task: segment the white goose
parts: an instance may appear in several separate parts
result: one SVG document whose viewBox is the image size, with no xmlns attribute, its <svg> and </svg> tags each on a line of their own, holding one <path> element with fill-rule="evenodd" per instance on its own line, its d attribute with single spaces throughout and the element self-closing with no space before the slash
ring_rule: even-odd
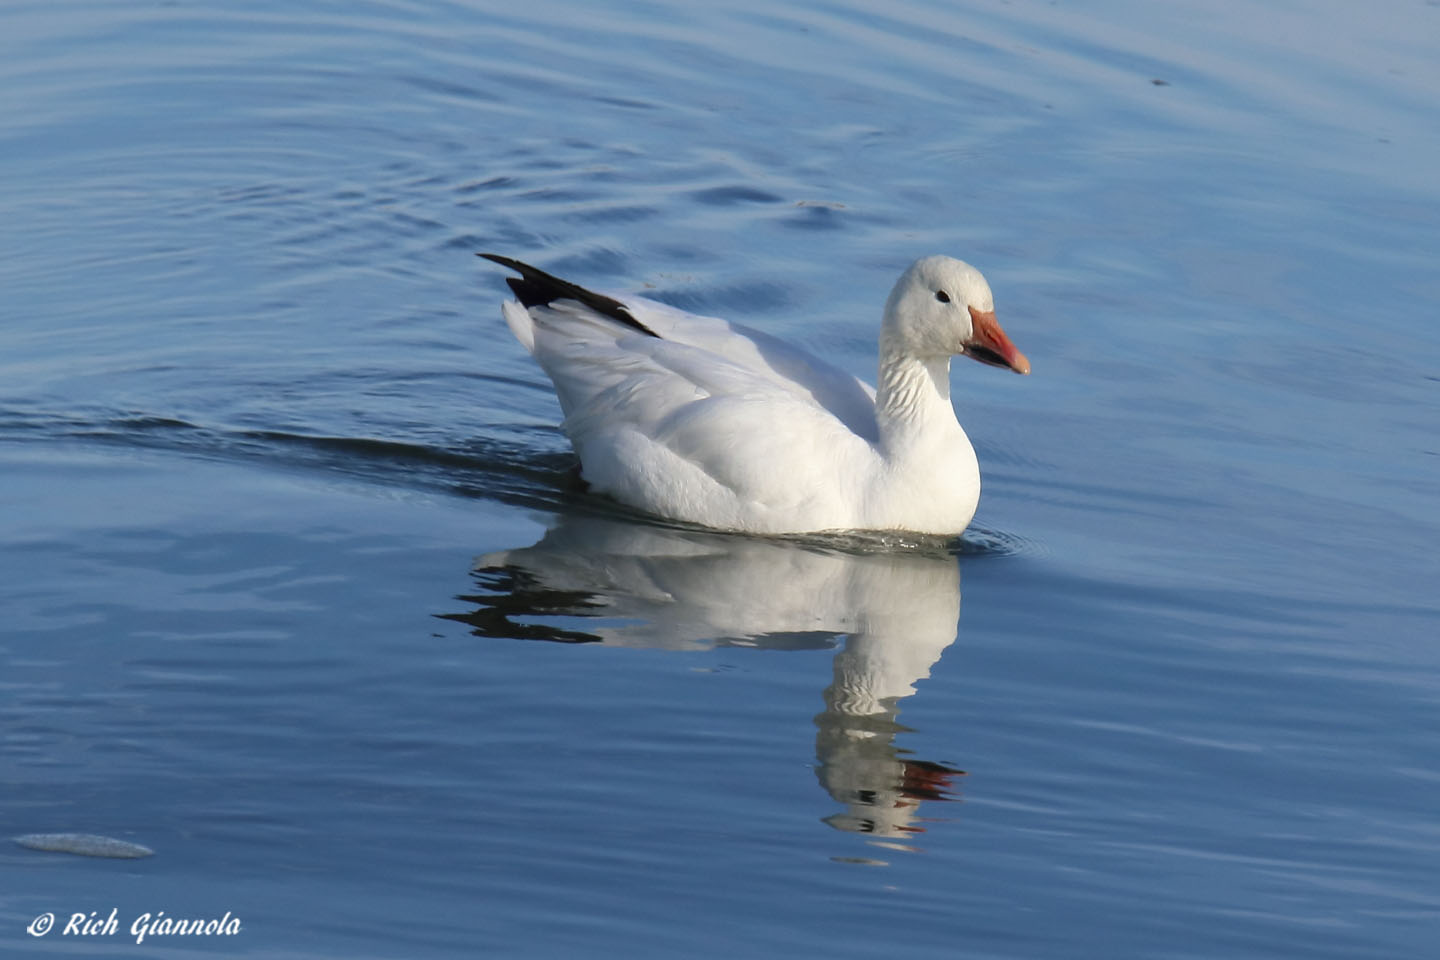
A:
<svg viewBox="0 0 1440 960">
<path fill-rule="evenodd" d="M 778 338 L 721 319 L 693 315 L 652 300 L 597 294 L 505 256 L 480 254 L 521 274 L 507 280 L 517 300 L 501 304 L 506 323 L 553 381 L 565 418 L 562 425 L 580 458 L 583 479 L 594 489 L 651 514 L 723 530 L 765 535 L 878 529 L 953 536 L 967 528 L 977 506 L 981 481 L 974 451 L 950 404 L 950 357 L 960 354 L 1025 375 L 1031 368 L 995 320 L 991 290 L 977 268 L 942 255 L 918 259 L 898 280 L 887 301 L 879 340 L 879 390 Z"/>
</svg>

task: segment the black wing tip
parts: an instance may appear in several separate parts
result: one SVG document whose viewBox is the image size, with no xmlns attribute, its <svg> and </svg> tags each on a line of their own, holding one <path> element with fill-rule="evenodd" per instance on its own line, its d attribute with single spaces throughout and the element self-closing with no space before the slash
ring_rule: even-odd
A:
<svg viewBox="0 0 1440 960">
<path fill-rule="evenodd" d="M 591 291 L 518 260 L 498 254 L 479 252 L 475 254 L 521 274 L 519 278 L 506 278 L 507 283 L 521 304 L 527 308 L 551 303 L 561 299 L 575 300 L 594 310 L 646 335 L 659 339 L 659 335 L 636 319 L 622 303 L 614 299 Z"/>
</svg>

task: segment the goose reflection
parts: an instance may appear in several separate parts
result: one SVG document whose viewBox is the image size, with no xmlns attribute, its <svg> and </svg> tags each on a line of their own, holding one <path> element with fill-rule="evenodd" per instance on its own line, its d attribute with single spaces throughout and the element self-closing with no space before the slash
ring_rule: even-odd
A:
<svg viewBox="0 0 1440 960">
<path fill-rule="evenodd" d="M 913 693 L 955 637 L 960 604 L 959 561 L 934 544 L 901 551 L 828 544 L 757 539 L 646 525 L 594 516 L 566 516 L 533 546 L 482 556 L 473 570 L 480 592 L 459 598 L 474 608 L 442 617 L 465 623 L 481 636 L 688 650 L 725 645 L 778 649 L 836 649 L 832 681 L 823 694 L 825 709 L 815 717 L 818 780 L 843 810 L 824 819 L 835 828 L 869 835 L 875 843 L 908 849 L 901 841 L 921 831 L 921 802 L 949 800 L 956 768 L 913 758 L 897 745 L 899 702 Z"/>
</svg>

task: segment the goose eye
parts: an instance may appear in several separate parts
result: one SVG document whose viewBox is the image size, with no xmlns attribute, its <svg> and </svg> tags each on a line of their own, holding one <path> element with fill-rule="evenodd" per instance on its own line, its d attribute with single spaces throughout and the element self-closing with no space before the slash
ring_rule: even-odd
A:
<svg viewBox="0 0 1440 960">
<path fill-rule="evenodd" d="M 941 290 L 936 292 L 935 296 L 937 300 L 943 303 L 949 303 L 951 299 L 947 292 Z"/>
</svg>

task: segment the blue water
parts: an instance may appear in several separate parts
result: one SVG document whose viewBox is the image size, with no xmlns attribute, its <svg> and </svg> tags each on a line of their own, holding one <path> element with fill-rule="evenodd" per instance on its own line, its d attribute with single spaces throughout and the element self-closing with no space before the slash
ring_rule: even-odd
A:
<svg viewBox="0 0 1440 960">
<path fill-rule="evenodd" d="M 154 857 L 116 861 L 0 845 L 0 953 L 7 957 L 869 957 L 907 952 L 983 958 L 1384 958 L 1429 956 L 1440 933 L 1440 589 L 1440 270 L 1440 7 L 1431 2 L 1092 2 L 539 3 L 7 3 L 0 21 L 0 835 L 88 832 L 148 846 Z M 880 306 L 900 268 L 924 253 L 959 255 L 986 271 L 1006 330 L 1035 365 L 1026 379 L 958 360 L 952 381 L 986 481 L 976 527 L 948 550 L 725 537 L 649 523 L 577 488 L 550 387 L 498 318 L 503 274 L 475 257 L 494 249 L 599 287 L 626 288 L 778 333 L 869 379 Z M 130 921 L 155 915 L 242 919 L 234 936 L 131 938 Z M 61 931 L 70 914 L 117 911 L 120 932 L 84 939 Z M 26 931 L 45 912 L 60 920 L 43 939 Z"/>
</svg>

